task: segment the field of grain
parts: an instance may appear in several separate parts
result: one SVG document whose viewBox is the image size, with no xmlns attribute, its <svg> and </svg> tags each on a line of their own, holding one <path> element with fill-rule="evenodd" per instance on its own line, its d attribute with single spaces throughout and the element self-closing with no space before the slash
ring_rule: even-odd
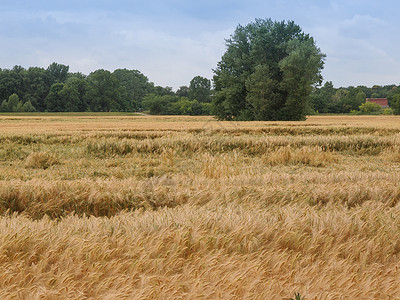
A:
<svg viewBox="0 0 400 300">
<path fill-rule="evenodd" d="M 297 292 L 307 299 L 400 299 L 400 118 L 392 116 L 314 116 L 303 122 L 218 122 L 209 117 L 165 117 L 102 115 L 0 115 L 0 299 L 291 299 Z"/>
</svg>

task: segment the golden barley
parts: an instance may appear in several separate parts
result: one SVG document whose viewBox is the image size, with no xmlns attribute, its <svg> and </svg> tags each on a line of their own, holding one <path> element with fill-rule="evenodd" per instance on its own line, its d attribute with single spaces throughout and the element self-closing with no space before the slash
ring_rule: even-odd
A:
<svg viewBox="0 0 400 300">
<path fill-rule="evenodd" d="M 218 122 L 208 117 L 183 117 L 171 116 L 155 117 L 76 115 L 49 116 L 39 114 L 31 116 L 0 116 L 0 268 L 0 299 L 291 299 L 297 292 L 309 299 L 399 299 L 400 295 L 398 262 L 400 257 L 400 118 L 392 116 L 311 117 L 305 122 Z"/>
</svg>

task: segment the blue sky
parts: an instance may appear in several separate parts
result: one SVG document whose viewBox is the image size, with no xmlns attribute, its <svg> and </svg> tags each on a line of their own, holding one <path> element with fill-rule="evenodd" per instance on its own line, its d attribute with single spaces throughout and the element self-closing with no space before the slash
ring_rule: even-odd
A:
<svg viewBox="0 0 400 300">
<path fill-rule="evenodd" d="M 112 71 L 117 68 L 138 69 L 157 85 L 170 86 L 176 89 L 180 86 L 187 85 L 194 76 L 200 75 L 211 79 L 217 63 L 225 51 L 224 39 L 229 38 L 238 24 L 244 25 L 258 18 L 270 18 L 274 20 L 293 20 L 315 39 L 318 47 L 327 55 L 323 77 L 333 82 L 335 86 L 400 84 L 400 42 L 398 30 L 400 26 L 400 1 L 373 0 L 290 0 L 286 1 L 270 0 L 212 0 L 194 1 L 172 0 L 96 0 L 52 0 L 11 0 L 0 0 L 0 68 L 11 68 L 15 65 L 47 67 L 52 61 L 68 65 L 71 71 L 87 74 L 101 68 Z"/>
</svg>

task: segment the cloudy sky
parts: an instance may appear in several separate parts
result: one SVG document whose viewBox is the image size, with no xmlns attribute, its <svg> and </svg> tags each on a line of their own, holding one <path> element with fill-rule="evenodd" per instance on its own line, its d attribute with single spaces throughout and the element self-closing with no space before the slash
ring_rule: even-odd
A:
<svg viewBox="0 0 400 300">
<path fill-rule="evenodd" d="M 257 18 L 270 18 L 274 20 L 293 20 L 315 39 L 318 47 L 327 55 L 323 76 L 337 87 L 353 85 L 400 84 L 400 41 L 399 37 L 400 21 L 398 14 L 400 10 L 400 0 L 250 0 L 129 0 L 0 0 L 0 68 L 11 68 L 15 65 L 47 67 L 52 61 L 68 65 L 71 71 L 87 74 L 100 68 L 112 71 L 118 68 L 138 69 L 157 85 L 170 86 L 176 90 L 179 86 L 187 85 L 194 76 L 200 75 L 211 79 L 215 67 L 225 50 L 224 40 L 230 36 L 238 24 L 245 25 Z"/>
</svg>

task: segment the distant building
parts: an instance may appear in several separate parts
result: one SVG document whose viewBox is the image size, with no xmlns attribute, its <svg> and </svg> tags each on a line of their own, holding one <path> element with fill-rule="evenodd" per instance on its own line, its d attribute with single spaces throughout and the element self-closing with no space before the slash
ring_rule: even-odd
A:
<svg viewBox="0 0 400 300">
<path fill-rule="evenodd" d="M 369 102 L 375 103 L 379 104 L 382 108 L 387 108 L 389 107 L 387 98 L 366 98 L 366 101 Z"/>
</svg>

